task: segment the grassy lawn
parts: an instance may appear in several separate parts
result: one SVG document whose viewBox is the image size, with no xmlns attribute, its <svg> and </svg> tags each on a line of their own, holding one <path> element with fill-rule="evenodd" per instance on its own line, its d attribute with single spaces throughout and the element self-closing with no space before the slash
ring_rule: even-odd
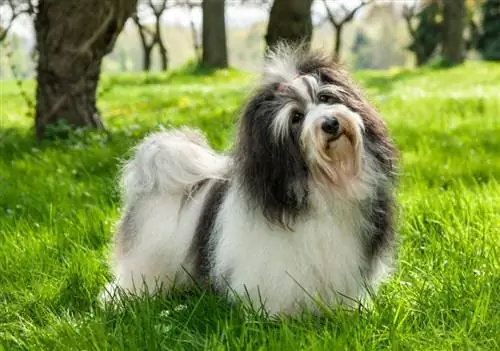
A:
<svg viewBox="0 0 500 351">
<path fill-rule="evenodd" d="M 80 133 L 65 141 L 35 144 L 26 105 L 14 83 L 0 81 L 0 349 L 71 350 L 247 349 L 252 350 L 372 350 L 391 349 L 434 350 L 499 350 L 500 344 L 500 65 L 468 63 L 463 67 L 447 70 L 360 72 L 357 77 L 385 118 L 402 153 L 403 171 L 399 192 L 401 211 L 399 230 L 401 241 L 397 272 L 382 289 L 371 310 L 357 313 L 338 311 L 320 318 L 305 316 L 292 320 L 270 321 L 228 305 L 217 297 L 197 292 L 188 295 L 131 300 L 123 309 L 103 311 L 97 307 L 96 296 L 109 278 L 106 267 L 107 252 L 119 206 L 115 183 L 119 161 L 144 134 L 161 126 L 192 125 L 205 131 L 215 149 L 223 150 L 231 146 L 234 122 L 240 105 L 253 78 L 238 72 L 219 72 L 208 77 L 183 74 L 108 78 L 103 79 L 100 106 L 112 136 Z M 34 86 L 28 82 L 24 87 L 30 96 Z"/>
</svg>

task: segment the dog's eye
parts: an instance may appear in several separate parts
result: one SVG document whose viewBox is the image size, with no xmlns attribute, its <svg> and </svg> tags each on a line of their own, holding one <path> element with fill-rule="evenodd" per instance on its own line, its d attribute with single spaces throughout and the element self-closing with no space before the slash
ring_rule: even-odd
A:
<svg viewBox="0 0 500 351">
<path fill-rule="evenodd" d="M 331 104 L 340 103 L 340 99 L 332 95 L 326 94 L 322 94 L 318 96 L 318 101 L 321 103 L 327 104 Z"/>
<path fill-rule="evenodd" d="M 293 111 L 295 112 L 292 112 L 292 123 L 294 124 L 298 123 L 303 119 L 304 115 L 303 113 L 297 111 Z"/>
</svg>

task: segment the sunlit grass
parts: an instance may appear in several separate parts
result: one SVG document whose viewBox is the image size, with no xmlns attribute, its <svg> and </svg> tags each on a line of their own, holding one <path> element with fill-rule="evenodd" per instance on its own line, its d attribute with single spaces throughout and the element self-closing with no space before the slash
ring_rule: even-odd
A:
<svg viewBox="0 0 500 351">
<path fill-rule="evenodd" d="M 118 163 L 144 134 L 161 126 L 169 128 L 187 124 L 202 129 L 217 150 L 230 148 L 237 113 L 254 77 L 232 71 L 203 75 L 180 73 L 170 75 L 107 77 L 103 79 L 100 106 L 111 135 L 84 133 L 74 135 L 68 140 L 36 144 L 23 100 L 13 83 L 0 82 L 0 331 L 0 345 L 7 349 L 56 350 L 261 349 L 295 350 L 301 349 L 349 350 L 411 349 L 418 350 L 496 350 L 500 345 L 500 176 L 500 65 L 469 63 L 456 69 L 391 72 L 362 72 L 356 75 L 384 117 L 402 153 L 403 173 L 399 189 L 401 208 L 399 227 L 401 242 L 397 269 L 392 279 L 384 286 L 370 311 L 352 313 L 340 311 L 321 318 L 306 316 L 292 320 L 270 321 L 228 305 L 219 297 L 201 293 L 130 301 L 123 309 L 104 311 L 97 308 L 96 296 L 107 280 L 106 255 L 119 205 L 115 184 Z M 34 85 L 28 81 L 24 87 L 31 95 Z"/>
</svg>

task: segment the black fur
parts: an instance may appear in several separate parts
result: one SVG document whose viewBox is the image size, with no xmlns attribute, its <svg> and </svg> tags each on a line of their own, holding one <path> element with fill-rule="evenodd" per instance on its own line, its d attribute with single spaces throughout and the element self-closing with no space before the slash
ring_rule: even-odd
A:
<svg viewBox="0 0 500 351">
<path fill-rule="evenodd" d="M 307 167 L 302 157 L 298 141 L 299 130 L 291 128 L 292 137 L 281 141 L 276 139 L 272 131 L 272 122 L 285 100 L 276 100 L 274 87 L 264 87 L 251 98 L 244 111 L 240 123 L 239 138 L 235 155 L 236 166 L 235 170 L 240 178 L 239 181 L 244 188 L 243 193 L 248 195 L 248 201 L 253 208 L 260 208 L 269 222 L 285 227 L 290 228 L 298 217 L 307 213 L 308 207 L 307 195 L 308 191 L 307 181 L 308 177 Z"/>
<path fill-rule="evenodd" d="M 396 185 L 396 172 L 394 164 L 395 157 L 395 153 L 391 151 L 391 143 L 387 147 L 388 140 L 379 140 L 378 135 L 368 128 L 364 135 L 365 143 L 365 151 L 370 154 L 377 161 L 379 172 L 381 172 L 388 178 L 385 182 L 378 185 L 377 190 L 373 198 L 369 200 L 364 209 L 366 216 L 372 225 L 369 232 L 364 235 L 367 239 L 364 243 L 367 262 L 370 263 L 377 257 L 386 253 L 393 251 L 396 244 L 395 230 L 396 202 L 394 192 Z"/>
<path fill-rule="evenodd" d="M 392 251 L 395 245 L 394 210 L 394 206 L 395 202 L 393 197 L 387 189 L 380 187 L 374 197 L 366 201 L 362 207 L 366 217 L 369 221 L 371 225 L 365 229 L 363 237 L 364 250 L 367 264 L 371 268 L 374 259 L 384 256 Z"/>
<path fill-rule="evenodd" d="M 206 285 L 211 266 L 209 242 L 212 235 L 214 235 L 214 227 L 217 214 L 227 192 L 229 186 L 229 182 L 224 180 L 213 180 L 213 183 L 209 183 L 210 189 L 208 192 L 202 211 L 199 218 L 191 248 L 195 258 L 196 275 L 195 277 L 200 284 Z"/>
</svg>

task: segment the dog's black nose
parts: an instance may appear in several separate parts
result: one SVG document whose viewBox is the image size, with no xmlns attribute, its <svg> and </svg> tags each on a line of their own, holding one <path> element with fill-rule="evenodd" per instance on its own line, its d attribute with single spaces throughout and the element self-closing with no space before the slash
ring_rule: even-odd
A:
<svg viewBox="0 0 500 351">
<path fill-rule="evenodd" d="M 340 126 L 340 124 L 338 120 L 334 117 L 327 117 L 322 123 L 321 127 L 324 132 L 328 134 L 334 135 L 338 133 Z"/>
</svg>

